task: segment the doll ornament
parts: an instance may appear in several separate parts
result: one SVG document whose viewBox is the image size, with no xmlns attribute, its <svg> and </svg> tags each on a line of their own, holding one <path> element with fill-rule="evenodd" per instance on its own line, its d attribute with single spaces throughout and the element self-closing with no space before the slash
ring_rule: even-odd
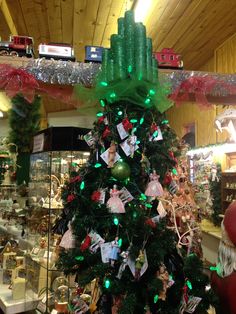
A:
<svg viewBox="0 0 236 314">
<path fill-rule="evenodd" d="M 70 222 L 69 221 L 68 228 L 68 229 L 64 234 L 59 245 L 61 247 L 62 247 L 67 250 L 67 249 L 71 249 L 75 247 L 75 241 L 72 231 L 72 227 Z"/>
<path fill-rule="evenodd" d="M 116 146 L 115 142 L 112 141 L 108 150 L 108 168 L 112 168 L 114 166 L 116 154 Z"/>
<path fill-rule="evenodd" d="M 107 205 L 110 210 L 111 213 L 125 213 L 125 210 L 124 205 L 122 201 L 119 196 L 122 193 L 117 189 L 117 185 L 115 185 L 114 184 L 113 189 L 110 190 L 110 197 L 107 202 Z"/>
<path fill-rule="evenodd" d="M 119 238 L 117 236 L 114 241 L 111 242 L 111 250 L 109 258 L 110 262 L 110 264 L 113 268 L 114 267 L 115 261 L 119 260 L 118 259 L 118 257 L 120 250 L 119 246 L 118 241 Z"/>
<path fill-rule="evenodd" d="M 163 190 L 162 186 L 159 181 L 159 177 L 161 176 L 157 175 L 157 174 L 155 170 L 153 170 L 153 174 L 152 172 L 149 177 L 150 177 L 150 182 L 149 182 L 145 192 L 145 195 L 151 197 L 158 197 L 163 196 Z"/>
</svg>

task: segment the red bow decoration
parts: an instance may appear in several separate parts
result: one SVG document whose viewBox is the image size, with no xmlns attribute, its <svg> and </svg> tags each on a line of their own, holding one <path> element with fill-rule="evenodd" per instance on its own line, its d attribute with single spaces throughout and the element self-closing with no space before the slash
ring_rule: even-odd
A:
<svg viewBox="0 0 236 314">
<path fill-rule="evenodd" d="M 94 191 L 91 196 L 91 200 L 95 202 L 99 202 L 101 196 L 101 192 L 99 191 Z"/>
<path fill-rule="evenodd" d="M 133 125 L 132 124 L 127 117 L 122 120 L 122 124 L 126 132 L 127 132 L 133 128 Z"/>
<path fill-rule="evenodd" d="M 6 94 L 10 97 L 14 97 L 16 94 L 21 93 L 28 102 L 32 103 L 33 100 L 35 95 L 36 89 L 40 86 L 34 77 L 34 76 L 22 69 L 17 69 L 5 64 L 0 64 L 0 89 L 5 90 Z"/>
<path fill-rule="evenodd" d="M 82 243 L 80 247 L 80 249 L 82 252 L 86 250 L 91 244 L 91 239 L 89 235 L 87 235 Z"/>
<path fill-rule="evenodd" d="M 99 124 L 104 123 L 105 117 L 103 116 L 99 118 L 98 121 Z"/>
<path fill-rule="evenodd" d="M 208 108 L 212 106 L 208 101 L 206 96 L 212 93 L 213 89 L 219 84 L 224 87 L 224 88 L 230 92 L 230 86 L 226 84 L 222 81 L 220 82 L 216 79 L 209 75 L 207 75 L 203 77 L 198 76 L 194 76 L 190 77 L 181 83 L 180 85 L 170 97 L 170 99 L 171 99 L 176 102 L 176 105 L 178 105 L 185 101 L 190 101 L 190 94 L 194 94 L 197 103 L 202 107 Z"/>
<path fill-rule="evenodd" d="M 108 137 L 111 133 L 111 132 L 108 126 L 106 126 L 104 132 L 103 130 L 102 138 L 104 138 Z"/>
<path fill-rule="evenodd" d="M 80 182 L 81 181 L 81 177 L 78 175 L 70 179 L 70 183 Z"/>
<path fill-rule="evenodd" d="M 73 194 L 71 194 L 67 196 L 67 201 L 68 203 L 72 202 L 75 198 L 75 195 Z"/>
</svg>

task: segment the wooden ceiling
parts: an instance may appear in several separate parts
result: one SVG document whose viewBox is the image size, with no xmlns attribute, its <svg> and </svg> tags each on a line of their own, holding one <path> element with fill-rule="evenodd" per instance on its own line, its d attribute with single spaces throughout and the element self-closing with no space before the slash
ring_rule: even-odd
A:
<svg viewBox="0 0 236 314">
<path fill-rule="evenodd" d="M 74 46 L 77 60 L 84 61 L 84 45 L 95 45 L 109 47 L 109 39 L 111 34 L 117 32 L 117 18 L 124 15 L 125 10 L 135 7 L 137 0 L 0 0 L 0 35 L 3 40 L 7 40 L 10 34 L 26 35 L 34 37 L 36 51 L 39 43 L 46 42 L 59 42 L 68 43 Z M 173 47 L 176 52 L 181 53 L 184 61 L 184 68 L 190 70 L 197 70 L 214 55 L 214 50 L 230 36 L 236 32 L 236 0 L 152 0 L 145 23 L 147 28 L 147 33 L 153 40 L 154 51 L 159 51 L 165 47 Z"/>
<path fill-rule="evenodd" d="M 109 39 L 111 34 L 117 32 L 117 18 L 124 15 L 125 10 L 135 6 L 136 0 L 0 0 L 0 34 L 3 40 L 7 40 L 10 34 L 28 35 L 34 37 L 36 48 L 40 42 L 60 42 L 69 43 L 74 46 L 77 58 L 81 62 L 84 58 L 84 45 L 90 45 L 109 46 Z M 182 54 L 186 69 L 196 70 L 208 60 L 214 54 L 214 49 L 236 31 L 236 0 L 153 0 L 145 22 L 148 35 L 152 37 L 155 51 L 157 51 L 164 47 L 173 47 L 175 51 Z"/>
</svg>

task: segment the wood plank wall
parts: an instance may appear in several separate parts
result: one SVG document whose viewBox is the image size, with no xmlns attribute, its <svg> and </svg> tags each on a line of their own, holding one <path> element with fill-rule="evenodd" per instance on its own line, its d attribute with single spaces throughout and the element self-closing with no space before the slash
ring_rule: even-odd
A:
<svg viewBox="0 0 236 314">
<path fill-rule="evenodd" d="M 204 146 L 209 144 L 222 143 L 226 141 L 228 137 L 228 133 L 224 130 L 223 133 L 216 132 L 214 125 L 215 117 L 227 108 L 230 108 L 230 106 L 225 107 L 217 105 L 218 106 L 214 106 L 209 110 L 202 110 L 198 108 L 196 104 L 191 103 L 187 103 L 182 105 L 178 108 L 175 106 L 168 110 L 167 114 L 170 124 L 174 129 L 180 138 L 184 135 L 184 127 L 188 124 L 195 122 L 196 128 L 196 146 Z M 228 73 L 236 73 L 236 33 L 215 50 L 214 55 L 203 65 L 198 69 L 201 71 L 211 72 Z M 236 105 L 236 99 L 235 102 Z"/>
</svg>

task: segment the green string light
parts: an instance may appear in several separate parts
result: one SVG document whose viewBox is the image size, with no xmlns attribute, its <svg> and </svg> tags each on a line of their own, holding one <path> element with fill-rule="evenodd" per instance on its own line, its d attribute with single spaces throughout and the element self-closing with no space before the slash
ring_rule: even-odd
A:
<svg viewBox="0 0 236 314">
<path fill-rule="evenodd" d="M 146 98 L 144 102 L 146 105 L 150 104 L 151 100 L 150 98 Z"/>
<path fill-rule="evenodd" d="M 117 115 L 118 113 L 118 116 L 120 116 L 124 113 L 122 111 L 118 111 Z"/>
<path fill-rule="evenodd" d="M 105 102 L 102 98 L 100 101 L 100 105 L 103 107 L 105 107 Z"/>
<path fill-rule="evenodd" d="M 148 208 L 152 208 L 152 205 L 150 204 L 145 204 L 145 207 Z"/>
<path fill-rule="evenodd" d="M 109 96 L 111 97 L 109 98 L 115 98 L 116 97 L 116 93 L 115 92 L 111 92 Z"/>
<path fill-rule="evenodd" d="M 174 168 L 173 167 L 172 172 L 174 175 L 178 175 L 178 173 L 176 169 Z"/>
<path fill-rule="evenodd" d="M 113 223 L 117 226 L 119 223 L 119 221 L 117 217 L 116 216 L 113 220 Z"/>
<path fill-rule="evenodd" d="M 136 143 L 137 145 L 140 144 L 140 140 L 137 140 Z"/>
<path fill-rule="evenodd" d="M 158 136 L 158 131 L 156 130 L 153 134 L 153 136 L 154 138 Z"/>
<path fill-rule="evenodd" d="M 132 65 L 129 65 L 128 68 L 128 73 L 131 73 L 132 71 Z"/>
<path fill-rule="evenodd" d="M 106 87 L 104 86 L 108 86 L 108 83 L 106 81 L 102 81 L 101 80 L 100 85 Z"/>
<path fill-rule="evenodd" d="M 140 120 L 139 124 L 142 125 L 144 121 L 144 117 L 143 116 Z"/>
<path fill-rule="evenodd" d="M 140 198 L 140 200 L 146 200 L 147 198 L 147 196 L 143 193 L 141 193 Z"/>
<path fill-rule="evenodd" d="M 139 121 L 136 119 L 131 119 L 130 122 L 133 123 L 137 123 Z"/>
<path fill-rule="evenodd" d="M 160 123 L 163 124 L 168 124 L 170 122 L 168 120 L 164 120 Z"/>
<path fill-rule="evenodd" d="M 83 261 L 84 260 L 84 256 L 78 256 L 74 258 L 78 261 Z"/>
<path fill-rule="evenodd" d="M 154 300 L 154 304 L 156 304 L 159 298 L 160 297 L 156 294 L 154 297 L 153 302 Z"/>
<path fill-rule="evenodd" d="M 101 163 L 97 163 L 93 166 L 96 168 L 99 168 L 103 165 Z"/>
<path fill-rule="evenodd" d="M 155 95 L 156 91 L 154 89 L 150 89 L 149 92 L 150 97 L 151 96 Z"/>
<path fill-rule="evenodd" d="M 189 289 L 192 290 L 192 285 L 190 281 L 188 279 L 186 283 Z"/>
<path fill-rule="evenodd" d="M 83 190 L 85 186 L 85 182 L 83 180 L 80 185 L 80 190 Z"/>
<path fill-rule="evenodd" d="M 133 213 L 133 218 L 136 218 L 137 216 L 137 212 L 135 210 Z"/>
<path fill-rule="evenodd" d="M 103 116 L 103 112 L 99 112 L 95 115 L 97 115 L 97 117 L 102 117 Z"/>
<path fill-rule="evenodd" d="M 122 245 L 122 239 L 121 237 L 118 241 L 118 246 L 121 247 Z"/>
<path fill-rule="evenodd" d="M 109 289 L 110 285 L 111 284 L 109 279 L 106 279 L 104 282 L 104 287 L 107 289 Z"/>
</svg>

